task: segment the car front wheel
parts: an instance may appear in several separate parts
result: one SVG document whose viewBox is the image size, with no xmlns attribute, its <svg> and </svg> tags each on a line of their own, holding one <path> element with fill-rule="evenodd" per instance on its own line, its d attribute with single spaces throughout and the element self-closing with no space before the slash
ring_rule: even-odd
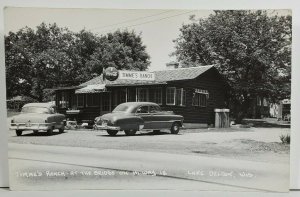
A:
<svg viewBox="0 0 300 197">
<path fill-rule="evenodd" d="M 17 136 L 21 136 L 22 134 L 22 130 L 16 130 L 16 134 Z"/>
<path fill-rule="evenodd" d="M 118 132 L 119 131 L 113 130 L 107 130 L 107 133 L 111 136 L 115 136 Z"/>
<path fill-rule="evenodd" d="M 178 134 L 180 129 L 180 124 L 176 122 L 174 122 L 171 128 L 171 133 L 174 134 Z"/>
</svg>

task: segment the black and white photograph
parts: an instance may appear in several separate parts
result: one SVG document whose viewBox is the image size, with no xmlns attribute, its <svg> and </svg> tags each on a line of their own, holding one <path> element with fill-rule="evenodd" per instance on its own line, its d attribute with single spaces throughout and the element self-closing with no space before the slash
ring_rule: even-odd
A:
<svg viewBox="0 0 300 197">
<path fill-rule="evenodd" d="M 81 9 L 6 7 L 5 12 L 5 55 L 7 120 L 10 190 L 70 190 L 74 189 L 153 190 L 191 190 L 289 192 L 290 182 L 291 69 L 292 29 L 292 11 L 288 9 L 240 10 L 128 9 Z"/>
</svg>

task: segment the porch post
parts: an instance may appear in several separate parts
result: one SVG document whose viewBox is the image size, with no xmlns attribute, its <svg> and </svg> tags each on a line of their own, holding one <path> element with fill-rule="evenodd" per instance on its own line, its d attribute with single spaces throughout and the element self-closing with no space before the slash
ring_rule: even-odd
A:
<svg viewBox="0 0 300 197">
<path fill-rule="evenodd" d="M 109 92 L 109 110 L 111 113 L 112 109 L 112 104 L 111 97 L 112 99 L 111 94 L 112 92 Z"/>
<path fill-rule="evenodd" d="M 128 88 L 126 86 L 126 97 L 125 101 L 128 102 Z"/>
<path fill-rule="evenodd" d="M 134 88 L 136 89 L 135 94 L 136 92 L 136 98 L 135 100 L 137 103 L 138 99 L 138 88 Z"/>
</svg>

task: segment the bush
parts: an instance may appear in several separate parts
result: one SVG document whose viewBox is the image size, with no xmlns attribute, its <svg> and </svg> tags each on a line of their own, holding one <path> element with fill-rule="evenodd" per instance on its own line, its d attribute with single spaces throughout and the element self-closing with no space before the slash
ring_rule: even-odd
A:
<svg viewBox="0 0 300 197">
<path fill-rule="evenodd" d="M 282 135 L 281 134 L 280 139 L 283 144 L 290 144 L 290 135 L 288 134 L 286 135 Z"/>
</svg>

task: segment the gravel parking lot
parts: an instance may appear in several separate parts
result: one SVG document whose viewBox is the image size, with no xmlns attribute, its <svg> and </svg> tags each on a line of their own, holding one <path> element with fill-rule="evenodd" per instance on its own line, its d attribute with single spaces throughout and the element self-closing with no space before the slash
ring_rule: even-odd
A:
<svg viewBox="0 0 300 197">
<path fill-rule="evenodd" d="M 49 136 L 45 133 L 32 134 L 29 130 L 19 137 L 16 136 L 14 131 L 10 131 L 9 138 L 9 142 L 13 143 L 46 145 L 80 147 L 87 147 L 101 149 L 139 150 L 141 151 L 160 152 L 210 156 L 217 157 L 236 158 L 245 160 L 282 163 L 289 163 L 289 145 L 285 145 L 281 143 L 279 136 L 290 133 L 290 129 L 286 128 L 248 128 L 246 129 L 190 129 L 182 130 L 179 135 L 172 135 L 167 131 L 162 131 L 160 135 L 155 135 L 151 132 L 138 132 L 136 136 L 127 136 L 122 132 L 113 137 L 107 135 L 106 131 L 96 130 L 67 130 L 63 133 L 55 132 L 53 136 Z"/>
</svg>

